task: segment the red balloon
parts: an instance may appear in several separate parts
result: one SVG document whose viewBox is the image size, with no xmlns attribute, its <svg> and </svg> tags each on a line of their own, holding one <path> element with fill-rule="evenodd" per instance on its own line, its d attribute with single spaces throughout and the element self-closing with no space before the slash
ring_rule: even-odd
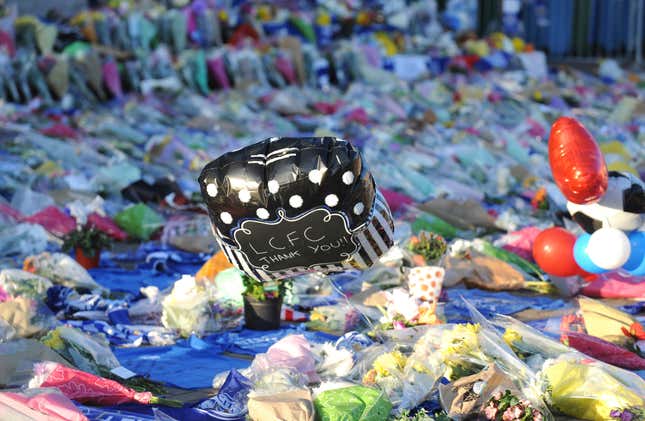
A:
<svg viewBox="0 0 645 421">
<path fill-rule="evenodd" d="M 537 236 L 534 242 L 532 252 L 534 259 L 540 268 L 545 272 L 551 275 L 564 277 L 576 275 L 580 275 L 585 272 L 579 267 L 575 261 L 573 251 L 576 238 L 573 234 L 562 228 L 557 227 L 544 230 Z"/>
<path fill-rule="evenodd" d="M 561 117 L 556 120 L 551 129 L 548 147 L 549 151 L 549 161 L 555 182 L 566 198 L 571 202 L 578 204 L 585 204 L 596 201 L 602 197 L 607 189 L 608 179 L 608 172 L 604 158 L 599 147 L 589 132 L 575 119 L 568 117 Z"/>
</svg>

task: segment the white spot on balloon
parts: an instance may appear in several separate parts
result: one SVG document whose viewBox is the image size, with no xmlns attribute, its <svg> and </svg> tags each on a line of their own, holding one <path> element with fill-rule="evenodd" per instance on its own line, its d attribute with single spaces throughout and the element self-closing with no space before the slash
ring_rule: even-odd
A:
<svg viewBox="0 0 645 421">
<path fill-rule="evenodd" d="M 256 215 L 261 219 L 268 219 L 270 215 L 267 209 L 263 208 L 258 208 L 256 212 Z"/>
<path fill-rule="evenodd" d="M 353 208 L 353 212 L 355 215 L 359 215 L 363 213 L 364 209 L 364 204 L 361 202 L 357 202 Z"/>
<path fill-rule="evenodd" d="M 244 189 L 240 191 L 238 195 L 240 200 L 244 203 L 248 203 L 251 199 L 251 193 L 246 189 Z"/>
<path fill-rule="evenodd" d="M 314 169 L 309 172 L 308 177 L 311 182 L 315 184 L 320 184 L 322 180 L 323 174 L 322 170 Z"/>
<path fill-rule="evenodd" d="M 330 207 L 334 207 L 338 204 L 339 200 L 338 197 L 334 194 L 330 194 L 325 197 L 325 204 Z"/>
<path fill-rule="evenodd" d="M 279 183 L 275 180 L 270 180 L 268 183 L 268 188 L 270 193 L 275 194 L 278 192 L 279 188 Z"/>
<path fill-rule="evenodd" d="M 300 208 L 303 204 L 303 200 L 301 196 L 297 195 L 294 195 L 289 198 L 289 203 L 291 207 L 296 208 Z"/>
<path fill-rule="evenodd" d="M 222 212 L 220 215 L 220 219 L 226 224 L 231 224 L 233 220 L 233 219 L 230 213 L 226 212 Z"/>
<path fill-rule="evenodd" d="M 216 184 L 212 183 L 208 183 L 206 187 L 207 193 L 210 197 L 214 197 L 217 195 L 218 191 Z"/>
<path fill-rule="evenodd" d="M 351 185 L 353 183 L 354 179 L 354 175 L 351 171 L 347 171 L 342 175 L 342 179 L 343 183 L 347 185 Z"/>
</svg>

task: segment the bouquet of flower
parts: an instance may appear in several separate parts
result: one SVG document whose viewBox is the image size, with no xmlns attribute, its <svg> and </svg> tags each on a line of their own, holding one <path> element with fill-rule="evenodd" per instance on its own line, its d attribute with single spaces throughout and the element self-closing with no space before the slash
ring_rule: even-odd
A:
<svg viewBox="0 0 645 421">
<path fill-rule="evenodd" d="M 445 240 L 442 236 L 435 233 L 420 232 L 418 236 L 411 237 L 408 245 L 408 249 L 412 256 L 413 263 L 417 266 L 422 266 L 435 264 L 439 263 L 441 259 L 445 254 L 447 250 L 447 244 Z"/>
<path fill-rule="evenodd" d="M 400 348 L 381 355 L 375 359 L 370 370 L 363 376 L 362 383 L 367 386 L 376 386 L 384 392 L 399 412 L 414 408 L 422 402 L 432 393 L 435 383 L 441 376 L 445 368 L 439 360 L 438 356 L 430 356 L 425 348 L 418 348 L 410 355 L 405 355 Z"/>
<path fill-rule="evenodd" d="M 182 336 L 187 337 L 194 333 L 200 334 L 204 331 L 209 318 L 209 312 L 208 299 L 197 286 L 194 277 L 185 275 L 175 283 L 171 292 L 162 302 L 163 311 L 161 321 L 164 327 L 168 328 L 177 329 Z"/>
<path fill-rule="evenodd" d="M 55 283 L 63 285 L 72 288 L 81 288 L 101 291 L 105 289 L 95 282 L 87 271 L 68 255 L 60 253 L 51 253 L 46 252 L 36 255 L 27 257 L 23 263 L 23 269 L 28 272 L 34 273 L 51 280 Z"/>
<path fill-rule="evenodd" d="M 479 324 L 457 324 L 452 329 L 444 331 L 441 338 L 440 356 L 447 367 L 445 377 L 452 380 L 476 373 L 482 370 L 487 365 L 488 357 L 481 351 L 478 334 L 482 328 Z"/>
<path fill-rule="evenodd" d="M 552 360 L 547 360 L 541 373 L 541 377 L 547 401 L 552 407 L 567 415 L 579 418 L 593 420 L 603 420 L 615 418 L 632 421 L 645 420 L 645 414 L 642 410 L 645 406 L 645 381 L 636 375 L 584 357 L 568 354 Z"/>
<path fill-rule="evenodd" d="M 151 392 L 138 392 L 122 385 L 115 381 L 61 365 L 54 362 L 42 362 L 34 365 L 34 376 L 29 383 L 29 388 L 38 388 L 51 387 L 59 389 L 67 398 L 83 403 L 98 405 L 117 405 L 125 403 L 156 404 L 181 407 L 180 402 L 165 399 L 153 396 Z"/>
<path fill-rule="evenodd" d="M 48 288 L 53 285 L 50 280 L 41 276 L 18 269 L 3 269 L 0 273 L 0 287 L 7 293 L 10 298 L 20 297 L 18 296 L 29 298 L 36 300 L 42 300 L 46 297 Z"/>
<path fill-rule="evenodd" d="M 503 392 L 499 391 L 492 396 L 484 410 L 485 419 L 497 421 L 543 421 L 543 415 L 541 411 L 533 406 L 528 400 L 519 398 L 513 394 L 508 389 Z"/>
<path fill-rule="evenodd" d="M 323 306 L 314 307 L 310 314 L 309 322 L 307 322 L 307 328 L 313 330 L 317 330 L 326 332 L 343 334 L 343 333 L 355 330 L 359 330 L 363 327 L 362 318 L 356 308 L 348 304 L 339 303 L 335 305 Z"/>
<path fill-rule="evenodd" d="M 637 420 L 638 411 L 634 409 L 643 406 L 645 393 L 645 381 L 636 374 L 590 358 L 581 353 L 545 336 L 534 329 L 508 316 L 497 316 L 494 321 L 497 325 L 506 328 L 504 338 L 513 350 L 526 357 L 527 362 L 537 373 L 535 381 L 544 393 L 544 399 L 552 408 L 576 418 L 605 420 L 614 417 L 627 417 L 624 419 Z"/>
<path fill-rule="evenodd" d="M 410 326 L 440 324 L 441 320 L 436 316 L 436 301 L 428 302 L 411 295 L 409 291 L 402 288 L 396 288 L 389 291 L 385 292 L 386 300 L 386 307 L 381 309 L 383 316 L 380 321 L 384 329 L 403 329 Z"/>
<path fill-rule="evenodd" d="M 75 328 L 64 326 L 59 326 L 41 339 L 41 342 L 55 351 L 71 364 L 87 372 L 99 375 L 103 375 L 113 369 L 120 366 L 120 364 L 112 352 L 107 341 L 100 337 L 93 337 Z"/>
</svg>

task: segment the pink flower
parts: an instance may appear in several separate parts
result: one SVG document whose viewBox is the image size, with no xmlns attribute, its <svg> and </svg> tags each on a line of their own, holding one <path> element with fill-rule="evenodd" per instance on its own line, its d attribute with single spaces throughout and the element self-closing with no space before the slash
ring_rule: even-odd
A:
<svg viewBox="0 0 645 421">
<path fill-rule="evenodd" d="M 518 419 L 523 415 L 524 411 L 520 406 L 516 405 L 507 409 L 502 416 L 502 420 L 505 421 L 513 421 Z"/>
<path fill-rule="evenodd" d="M 495 407 L 491 405 L 490 405 L 486 407 L 484 411 L 487 420 L 494 420 L 497 414 L 498 409 Z"/>
<path fill-rule="evenodd" d="M 534 409 L 532 413 L 533 419 L 535 421 L 542 421 L 543 419 L 543 417 L 540 411 L 536 409 Z"/>
<path fill-rule="evenodd" d="M 492 397 L 493 400 L 498 401 L 500 400 L 502 396 L 502 392 L 501 391 L 497 391 Z"/>
<path fill-rule="evenodd" d="M 396 320 L 394 321 L 393 322 L 393 328 L 399 330 L 403 329 L 405 328 L 405 324 L 401 321 Z"/>
</svg>

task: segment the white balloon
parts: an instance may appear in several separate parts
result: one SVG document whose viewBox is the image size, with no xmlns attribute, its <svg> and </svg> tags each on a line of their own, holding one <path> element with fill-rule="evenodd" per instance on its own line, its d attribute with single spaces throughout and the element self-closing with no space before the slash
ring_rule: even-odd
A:
<svg viewBox="0 0 645 421">
<path fill-rule="evenodd" d="M 592 234 L 589 240 L 586 252 L 593 263 L 597 266 L 603 269 L 611 270 L 619 268 L 625 264 L 629 257 L 631 252 L 631 246 L 627 235 L 621 230 L 614 228 L 607 228 L 603 227 Z"/>
</svg>

